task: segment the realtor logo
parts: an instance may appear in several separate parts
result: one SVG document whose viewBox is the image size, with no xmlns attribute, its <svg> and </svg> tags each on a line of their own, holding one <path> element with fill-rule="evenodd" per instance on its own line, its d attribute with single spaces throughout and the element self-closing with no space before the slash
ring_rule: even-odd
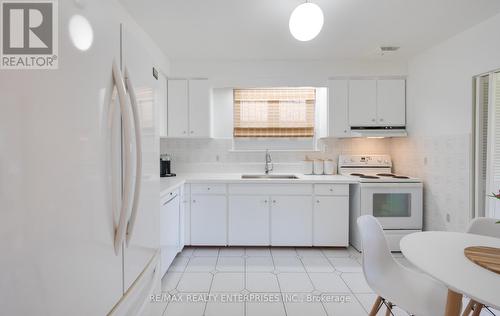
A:
<svg viewBox="0 0 500 316">
<path fill-rule="evenodd" d="M 2 21 L 0 59 L 0 68 L 5 69 L 58 69 L 58 45 L 57 0 L 36 1 L 1 1 L 1 16 Z"/>
</svg>

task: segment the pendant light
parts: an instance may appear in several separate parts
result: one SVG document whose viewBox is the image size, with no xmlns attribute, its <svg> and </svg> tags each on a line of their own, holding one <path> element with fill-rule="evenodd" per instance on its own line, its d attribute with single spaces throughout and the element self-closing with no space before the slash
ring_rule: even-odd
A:
<svg viewBox="0 0 500 316">
<path fill-rule="evenodd" d="M 324 18 L 323 13 L 320 7 L 313 3 L 306 1 L 305 3 L 301 4 L 295 8 L 290 17 L 289 23 L 289 27 L 290 31 L 294 38 L 300 41 L 308 41 L 314 39 L 320 32 L 322 28 L 324 22 Z"/>
</svg>

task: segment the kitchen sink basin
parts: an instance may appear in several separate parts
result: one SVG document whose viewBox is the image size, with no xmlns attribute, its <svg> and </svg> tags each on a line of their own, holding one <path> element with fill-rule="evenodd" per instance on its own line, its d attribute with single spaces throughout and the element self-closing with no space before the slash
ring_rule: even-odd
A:
<svg viewBox="0 0 500 316">
<path fill-rule="evenodd" d="M 294 175 L 280 174 L 268 174 L 270 175 L 262 174 L 245 174 L 240 177 L 243 179 L 298 179 L 298 177 Z"/>
</svg>

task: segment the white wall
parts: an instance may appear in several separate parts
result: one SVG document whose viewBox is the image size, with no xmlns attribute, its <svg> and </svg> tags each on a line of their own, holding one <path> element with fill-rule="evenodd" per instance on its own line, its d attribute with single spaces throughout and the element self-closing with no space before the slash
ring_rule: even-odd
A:
<svg viewBox="0 0 500 316">
<path fill-rule="evenodd" d="M 473 76 L 500 67 L 500 44 L 498 32 L 500 28 L 500 14 L 489 19 L 445 41 L 410 60 L 408 67 L 408 122 L 409 140 L 393 140 L 393 154 L 398 172 L 406 172 L 424 179 L 425 228 L 431 229 L 464 231 L 472 213 L 471 208 L 472 199 L 470 195 L 472 180 L 470 169 L 473 162 L 471 158 L 472 150 Z"/>
<path fill-rule="evenodd" d="M 471 120 L 473 93 L 473 76 L 495 69 L 500 67 L 500 14 L 448 40 L 418 56 L 409 62 L 409 73 L 408 77 L 409 99 L 408 127 L 412 134 L 423 135 L 458 134 L 471 132 Z"/>
</svg>

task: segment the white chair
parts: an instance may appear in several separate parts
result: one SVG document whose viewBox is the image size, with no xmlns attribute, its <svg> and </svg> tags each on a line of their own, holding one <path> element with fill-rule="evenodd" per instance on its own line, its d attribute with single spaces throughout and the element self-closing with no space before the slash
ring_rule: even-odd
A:
<svg viewBox="0 0 500 316">
<path fill-rule="evenodd" d="M 392 314 L 392 308 L 393 304 L 413 315 L 422 316 L 431 316 L 444 315 L 447 296 L 447 288 L 443 285 L 426 275 L 407 268 L 395 261 L 390 252 L 381 226 L 375 217 L 368 215 L 358 217 L 357 222 L 361 234 L 363 262 L 363 270 L 367 283 L 378 296 L 369 315 L 375 316 L 384 304 L 387 308 L 387 315 Z"/>
<path fill-rule="evenodd" d="M 467 229 L 467 233 L 475 234 L 493 237 L 500 238 L 500 224 L 495 223 L 499 220 L 492 218 L 478 217 L 473 220 L 469 225 Z"/>
<path fill-rule="evenodd" d="M 469 225 L 466 231 L 468 233 L 487 236 L 492 237 L 500 238 L 500 224 L 495 223 L 499 220 L 492 218 L 478 217 L 473 220 Z M 482 304 L 471 299 L 465 309 L 462 315 L 465 316 L 473 312 L 473 316 L 479 315 L 483 308 L 489 309 L 488 307 Z M 495 315 L 491 310 L 490 310 L 491 314 Z"/>
</svg>

